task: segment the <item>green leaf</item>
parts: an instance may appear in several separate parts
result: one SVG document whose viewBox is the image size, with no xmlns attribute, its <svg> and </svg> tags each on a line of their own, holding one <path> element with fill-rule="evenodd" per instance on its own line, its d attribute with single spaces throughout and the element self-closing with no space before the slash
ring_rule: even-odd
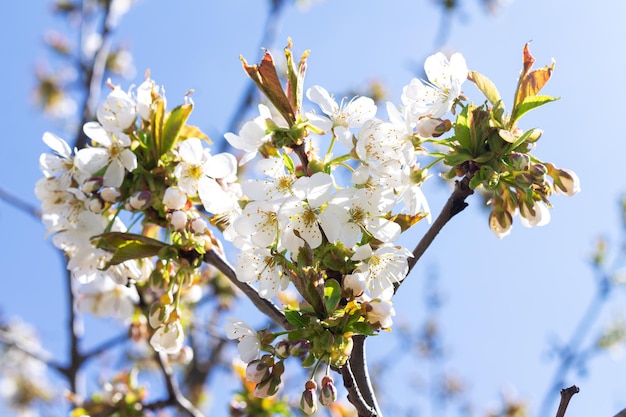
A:
<svg viewBox="0 0 626 417">
<path fill-rule="evenodd" d="M 163 122 L 165 114 L 165 102 L 163 98 L 158 98 L 153 105 L 154 106 L 151 121 L 151 136 L 150 134 L 151 143 L 148 147 L 150 150 L 150 155 L 149 168 L 155 167 L 161 156 Z"/>
<path fill-rule="evenodd" d="M 473 156 L 463 152 L 458 152 L 454 153 L 451 153 L 447 155 L 445 159 L 445 163 L 450 166 L 456 166 L 473 159 Z"/>
<path fill-rule="evenodd" d="M 304 328 L 308 325 L 308 321 L 299 311 L 293 310 L 285 310 L 285 316 L 286 320 L 295 327 L 300 329 Z"/>
<path fill-rule="evenodd" d="M 500 95 L 494 83 L 489 79 L 485 76 L 475 71 L 470 71 L 468 77 L 469 80 L 475 83 L 478 88 L 485 96 L 494 107 L 501 99 Z"/>
<path fill-rule="evenodd" d="M 193 106 L 192 104 L 184 104 L 175 108 L 168 114 L 164 124 L 161 139 L 161 144 L 160 153 L 158 156 L 159 160 L 162 155 L 168 152 L 172 148 L 176 141 L 192 110 Z"/>
<path fill-rule="evenodd" d="M 469 106 L 464 107 L 457 117 L 454 128 L 455 138 L 461 146 L 467 149 L 471 149 L 471 141 L 470 128 L 468 120 L 468 116 Z"/>
<path fill-rule="evenodd" d="M 347 325 L 346 331 L 358 334 L 366 335 L 371 336 L 375 334 L 375 333 L 371 325 L 367 322 L 363 321 L 362 321 L 351 323 L 348 327 Z"/>
<path fill-rule="evenodd" d="M 118 232 L 109 232 L 94 237 L 93 240 L 97 242 L 99 247 L 114 253 L 113 256 L 104 269 L 110 266 L 119 264 L 128 260 L 157 256 L 162 249 L 171 246 L 158 240 L 150 238 L 146 236 L 137 234 Z"/>
<path fill-rule="evenodd" d="M 339 304 L 341 297 L 342 291 L 339 282 L 334 279 L 327 279 L 324 285 L 324 304 L 329 315 L 333 313 Z"/>
<path fill-rule="evenodd" d="M 520 119 L 522 115 L 523 115 L 529 111 L 550 102 L 558 100 L 560 98 L 549 96 L 544 96 L 537 95 L 533 96 L 529 96 L 523 99 L 515 108 L 511 117 L 511 121 L 512 125 L 515 125 L 516 121 Z"/>
</svg>

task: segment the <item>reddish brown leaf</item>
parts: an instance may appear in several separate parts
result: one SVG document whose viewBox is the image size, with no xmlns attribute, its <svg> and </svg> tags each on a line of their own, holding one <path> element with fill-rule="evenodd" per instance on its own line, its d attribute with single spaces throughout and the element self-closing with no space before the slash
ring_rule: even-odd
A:
<svg viewBox="0 0 626 417">
<path fill-rule="evenodd" d="M 240 57 L 245 71 L 258 87 L 266 96 L 271 103 L 275 106 L 279 113 L 283 116 L 290 126 L 295 123 L 295 114 L 283 89 L 272 57 L 270 53 L 266 51 L 259 65 L 248 65 L 244 58 Z"/>
</svg>

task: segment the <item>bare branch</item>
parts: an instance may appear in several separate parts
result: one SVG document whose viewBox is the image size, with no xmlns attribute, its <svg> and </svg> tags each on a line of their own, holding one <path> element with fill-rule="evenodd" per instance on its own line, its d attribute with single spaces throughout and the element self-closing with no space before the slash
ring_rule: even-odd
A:
<svg viewBox="0 0 626 417">
<path fill-rule="evenodd" d="M 576 385 L 572 385 L 571 387 L 564 389 L 560 390 L 561 398 L 559 407 L 556 414 L 556 417 L 564 417 L 567 408 L 572 396 L 580 391 Z"/>
<path fill-rule="evenodd" d="M 286 319 L 284 315 L 277 306 L 270 301 L 260 296 L 256 289 L 248 284 L 237 279 L 235 271 L 231 265 L 219 254 L 215 250 L 211 250 L 204 254 L 203 261 L 214 266 L 221 272 L 238 288 L 246 295 L 259 310 L 270 318 L 278 325 L 286 329 L 292 329 L 293 327 Z"/>
<path fill-rule="evenodd" d="M 20 198 L 1 188 L 0 189 L 0 201 L 4 201 L 15 208 L 26 213 L 39 220 L 42 214 L 40 210 L 36 207 L 31 205 Z"/>
<path fill-rule="evenodd" d="M 22 344 L 10 336 L 9 332 L 4 329 L 0 329 L 0 343 L 1 343 L 8 347 L 16 349 L 38 361 L 43 363 L 63 375 L 65 375 L 65 371 L 64 367 L 52 360 L 51 355 L 42 349 L 38 349 L 36 350 Z"/>
<path fill-rule="evenodd" d="M 191 417 L 204 417 L 203 413 L 194 406 L 182 393 L 175 377 L 172 369 L 168 362 L 166 355 L 162 353 L 156 354 L 157 361 L 161 369 L 166 382 L 167 390 L 169 394 L 169 399 L 146 405 L 145 408 L 150 409 L 156 409 L 171 405 L 175 405 Z"/>
</svg>

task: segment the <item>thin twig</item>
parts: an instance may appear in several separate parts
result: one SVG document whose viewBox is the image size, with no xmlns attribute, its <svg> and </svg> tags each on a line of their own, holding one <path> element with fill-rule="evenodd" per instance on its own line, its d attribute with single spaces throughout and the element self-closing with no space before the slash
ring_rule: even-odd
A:
<svg viewBox="0 0 626 417">
<path fill-rule="evenodd" d="M 109 55 L 110 48 L 109 39 L 114 28 L 113 22 L 110 11 L 111 1 L 106 1 L 104 5 L 102 20 L 102 24 L 99 31 L 101 42 L 99 47 L 95 52 L 91 62 L 86 64 L 81 63 L 80 67 L 83 71 L 84 79 L 84 85 L 87 91 L 83 101 L 81 119 L 74 143 L 74 148 L 81 149 L 86 145 L 87 138 L 82 129 L 83 125 L 93 119 L 102 88 L 106 70 L 106 65 Z M 82 51 L 82 47 L 78 50 Z"/>
<path fill-rule="evenodd" d="M 572 396 L 580 391 L 576 385 L 572 385 L 571 387 L 564 389 L 560 391 L 561 396 L 561 400 L 555 417 L 564 417 L 567 408 Z"/>
<path fill-rule="evenodd" d="M 238 288 L 245 294 L 260 311 L 266 315 L 278 325 L 286 329 L 292 329 L 293 327 L 287 320 L 285 316 L 275 304 L 268 300 L 260 296 L 256 289 L 248 284 L 239 280 L 233 267 L 219 254 L 215 250 L 211 250 L 204 254 L 203 260 L 217 268 L 221 272 Z"/>
<path fill-rule="evenodd" d="M 65 371 L 64 367 L 53 360 L 48 352 L 42 349 L 35 350 L 21 343 L 10 336 L 9 332 L 3 329 L 0 329 L 0 343 L 8 347 L 16 349 L 28 356 L 38 361 L 39 361 L 63 375 L 65 375 Z"/>
<path fill-rule="evenodd" d="M 25 213 L 30 215 L 38 220 L 42 219 L 41 218 L 42 214 L 40 209 L 36 207 L 31 205 L 20 198 L 5 190 L 0 187 L 0 201 L 4 201 L 13 207 Z"/>
<path fill-rule="evenodd" d="M 152 409 L 157 409 L 167 405 L 175 405 L 191 417 L 204 417 L 203 413 L 199 410 L 182 394 L 179 386 L 172 369 L 167 360 L 166 354 L 161 353 L 156 354 L 157 361 L 161 369 L 166 382 L 167 390 L 169 394 L 169 398 L 164 401 L 160 401 L 146 406 L 145 408 Z"/>
</svg>

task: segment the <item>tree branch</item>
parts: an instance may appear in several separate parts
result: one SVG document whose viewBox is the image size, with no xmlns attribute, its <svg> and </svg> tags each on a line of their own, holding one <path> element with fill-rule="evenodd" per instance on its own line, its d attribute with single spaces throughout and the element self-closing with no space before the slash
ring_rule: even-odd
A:
<svg viewBox="0 0 626 417">
<path fill-rule="evenodd" d="M 464 202 L 468 196 L 472 195 L 474 191 L 469 186 L 469 182 L 470 178 L 467 176 L 462 179 L 455 182 L 455 187 L 452 193 L 436 219 L 417 245 L 413 251 L 413 257 L 409 259 L 408 263 L 410 272 L 444 226 L 448 222 L 456 215 L 465 209 L 469 203 Z"/>
<path fill-rule="evenodd" d="M 156 354 L 157 361 L 161 369 L 164 376 L 169 397 L 167 400 L 160 401 L 146 405 L 145 408 L 150 409 L 156 409 L 171 405 L 175 405 L 191 417 L 204 417 L 203 413 L 194 406 L 182 393 L 175 377 L 172 369 L 167 360 L 166 354 L 161 353 Z"/>
<path fill-rule="evenodd" d="M 96 50 L 90 63 L 84 63 L 79 57 L 80 67 L 83 71 L 84 79 L 84 86 L 87 91 L 82 107 L 82 112 L 81 119 L 74 143 L 74 148 L 81 149 L 86 145 L 87 138 L 82 129 L 83 125 L 94 118 L 95 113 L 106 71 L 106 65 L 110 50 L 109 43 L 109 38 L 114 27 L 110 12 L 110 8 L 112 1 L 105 1 L 101 26 L 99 32 L 101 40 L 100 47 Z M 82 11 L 83 20 L 80 31 L 79 48 L 79 54 L 82 53 L 82 33 L 84 25 L 84 20 L 85 10 Z"/>
<path fill-rule="evenodd" d="M 369 376 L 366 358 L 365 347 L 365 343 L 367 336 L 363 335 L 356 335 L 352 337 L 354 345 L 349 361 L 351 371 L 358 390 L 366 404 L 367 404 L 375 416 L 379 417 L 383 416 L 377 401 Z"/>
<path fill-rule="evenodd" d="M 580 391 L 576 385 L 572 385 L 571 387 L 564 389 L 560 391 L 561 396 L 561 400 L 555 417 L 564 417 L 567 408 L 572 396 Z"/>
<path fill-rule="evenodd" d="M 277 324 L 285 329 L 292 329 L 293 327 L 286 319 L 284 315 L 277 306 L 270 301 L 261 297 L 255 288 L 246 283 L 241 281 L 236 277 L 236 273 L 232 266 L 219 254 L 214 250 L 209 250 L 203 257 L 204 262 L 208 263 L 214 266 L 221 272 L 238 288 L 248 297 L 259 311 L 266 315 Z"/>
<path fill-rule="evenodd" d="M 356 408 L 359 417 L 375 417 L 377 416 L 376 412 L 364 399 L 358 387 L 353 373 L 351 367 L 351 360 L 349 360 L 341 369 L 342 378 L 344 386 L 348 392 L 348 400 Z"/>
<path fill-rule="evenodd" d="M 40 221 L 42 215 L 41 211 L 36 207 L 29 204 L 18 197 L 1 188 L 0 189 L 0 201 L 4 201 L 15 208 L 26 213 L 30 215 Z"/>
</svg>

